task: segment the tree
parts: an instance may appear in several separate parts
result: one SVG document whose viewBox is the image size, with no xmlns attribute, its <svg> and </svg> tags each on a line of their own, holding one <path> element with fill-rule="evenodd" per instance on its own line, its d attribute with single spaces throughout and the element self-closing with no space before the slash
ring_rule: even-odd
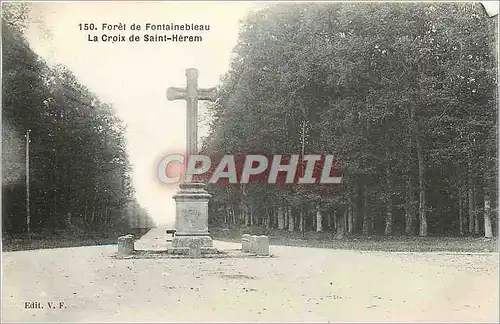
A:
<svg viewBox="0 0 500 324">
<path fill-rule="evenodd" d="M 127 225 L 126 205 L 133 194 L 130 176 L 131 169 L 126 150 L 125 127 L 120 119 L 116 117 L 113 107 L 102 102 L 93 94 L 64 66 L 49 66 L 31 50 L 23 35 L 24 7 L 13 5 L 12 10 L 5 13 L 2 20 L 3 44 L 3 83 L 2 104 L 3 124 L 8 126 L 3 131 L 4 138 L 13 138 L 11 147 L 14 152 L 19 151 L 21 134 L 31 129 L 30 160 L 30 201 L 33 229 L 37 231 L 47 230 L 54 231 L 76 225 L 83 230 L 95 230 Z M 14 163 L 7 164 L 4 170 L 4 202 L 3 206 L 4 222 L 4 231 L 17 232 L 25 230 L 25 178 L 24 169 L 21 176 L 11 177 L 18 172 L 19 157 Z M 18 8 L 22 14 L 16 14 Z M 23 167 L 25 162 L 23 155 L 22 159 Z"/>
<path fill-rule="evenodd" d="M 274 208 L 281 228 L 280 214 L 294 208 L 326 203 L 334 210 L 343 211 L 352 231 L 361 230 L 362 234 L 383 233 L 389 235 L 399 230 L 411 235 L 418 220 L 418 235 L 458 233 L 468 212 L 472 231 L 477 234 L 479 230 L 480 205 L 484 205 L 485 234 L 489 225 L 487 207 L 497 194 L 493 181 L 496 176 L 496 139 L 492 133 L 496 128 L 496 78 L 497 68 L 492 45 L 495 39 L 495 23 L 485 15 L 481 6 L 475 3 L 393 3 L 389 4 L 351 3 L 312 4 L 283 4 L 271 5 L 249 15 L 243 23 L 230 71 L 221 82 L 219 100 L 209 107 L 213 114 L 210 135 L 205 139 L 203 151 L 210 154 L 243 153 L 262 150 L 269 154 L 300 154 L 301 125 L 306 119 L 311 125 L 305 152 L 334 154 L 338 168 L 343 170 L 344 179 L 341 189 L 318 195 L 314 186 L 299 190 L 294 185 L 283 188 L 270 187 L 266 190 L 248 190 L 246 199 L 254 199 L 260 206 Z M 461 190 L 464 186 L 469 194 L 468 211 Z M 239 186 L 232 186 L 228 191 L 238 197 Z M 306 210 L 302 215 L 314 215 Z M 265 201 L 274 201 L 272 207 Z"/>
</svg>

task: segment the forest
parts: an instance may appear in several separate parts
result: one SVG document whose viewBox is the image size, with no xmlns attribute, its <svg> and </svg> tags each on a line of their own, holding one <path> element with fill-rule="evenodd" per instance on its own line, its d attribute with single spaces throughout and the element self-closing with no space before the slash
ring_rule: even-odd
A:
<svg viewBox="0 0 500 324">
<path fill-rule="evenodd" d="M 203 141 L 202 154 L 214 156 L 260 152 L 268 154 L 332 154 L 343 177 L 343 184 L 320 190 L 313 186 L 276 186 L 260 183 L 208 186 L 212 196 L 209 220 L 211 226 L 259 226 L 291 231 L 331 231 L 340 235 L 399 235 L 496 236 L 498 220 L 497 94 L 497 18 L 489 18 L 480 3 L 338 3 L 272 4 L 250 14 L 241 24 L 238 42 L 234 50 L 229 71 L 220 82 L 218 101 L 207 106 L 212 116 L 209 135 Z"/>
<path fill-rule="evenodd" d="M 241 23 L 238 41 L 233 51 L 230 68 L 218 86 L 218 101 L 206 105 L 211 118 L 209 135 L 204 139 L 201 153 L 211 156 L 260 152 L 267 154 L 329 154 L 335 156 L 336 171 L 343 176 L 342 184 L 329 186 L 299 185 L 280 186 L 257 183 L 242 185 L 210 185 L 210 226 L 257 226 L 292 231 L 331 231 L 339 235 L 402 235 L 497 236 L 498 219 L 497 64 L 497 18 L 489 18 L 480 3 L 302 3 L 298 4 L 271 4 L 250 14 Z M 25 7 L 14 5 L 2 15 L 3 81 L 2 86 L 2 228 L 4 233 L 55 231 L 70 228 L 92 231 L 128 227 L 130 213 L 150 217 L 135 199 L 125 137 L 126 128 L 111 105 L 101 101 L 63 65 L 50 66 L 31 49 L 23 34 L 26 20 Z"/>
<path fill-rule="evenodd" d="M 61 230 L 66 231 L 90 232 L 128 229 L 131 215 L 149 217 L 135 199 L 130 174 L 131 168 L 126 149 L 125 133 L 126 129 L 123 123 L 116 115 L 112 105 L 103 102 L 84 85 L 80 83 L 72 72 L 62 65 L 50 66 L 31 49 L 22 32 L 26 27 L 28 11 L 25 5 L 13 4 L 3 5 L 2 25 L 2 189 L 2 229 L 4 234 L 33 232 L 53 234 Z"/>
</svg>

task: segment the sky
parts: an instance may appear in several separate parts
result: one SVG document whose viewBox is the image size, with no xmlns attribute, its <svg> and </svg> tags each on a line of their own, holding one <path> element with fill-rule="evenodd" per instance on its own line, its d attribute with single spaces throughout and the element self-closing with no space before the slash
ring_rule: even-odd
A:
<svg viewBox="0 0 500 324">
<path fill-rule="evenodd" d="M 114 105 L 118 116 L 127 124 L 127 142 L 130 160 L 133 166 L 133 181 L 138 201 L 151 215 L 158 225 L 173 224 L 175 217 L 175 204 L 172 198 L 178 186 L 166 186 L 158 181 L 155 174 L 159 159 L 170 151 L 183 150 L 185 146 L 186 101 L 167 101 L 166 90 L 169 86 L 185 87 L 185 68 L 195 68 L 199 70 L 199 88 L 215 87 L 219 82 L 220 77 L 228 71 L 231 52 L 237 41 L 239 21 L 250 11 L 258 8 L 259 4 L 248 2 L 56 2 L 30 3 L 31 10 L 30 17 L 39 22 L 29 25 L 26 36 L 32 48 L 50 64 L 64 64 L 76 75 L 78 79 L 103 101 Z M 210 31 L 186 33 L 186 35 L 202 35 L 202 43 L 146 42 L 88 42 L 88 34 L 101 38 L 103 34 L 128 36 L 134 34 L 141 36 L 161 32 L 131 31 L 130 27 L 133 23 L 143 25 L 147 23 L 158 24 L 192 24 L 210 24 Z M 102 23 L 113 24 L 125 24 L 128 30 L 102 32 Z M 79 24 L 94 23 L 98 30 L 91 32 L 79 29 Z M 202 124 L 199 131 L 200 137 L 207 133 L 208 127 Z M 205 112 L 200 104 L 200 116 Z"/>
</svg>

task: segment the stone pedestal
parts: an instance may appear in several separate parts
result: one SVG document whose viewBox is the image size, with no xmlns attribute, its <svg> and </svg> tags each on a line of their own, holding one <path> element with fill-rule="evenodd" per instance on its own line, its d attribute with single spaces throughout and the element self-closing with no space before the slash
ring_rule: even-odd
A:
<svg viewBox="0 0 500 324">
<path fill-rule="evenodd" d="M 253 253 L 260 256 L 265 256 L 269 255 L 269 240 L 268 236 L 260 235 L 262 236 L 244 234 L 242 238 L 242 248 L 243 252 L 248 252 Z"/>
<path fill-rule="evenodd" d="M 176 202 L 176 229 L 175 236 L 172 240 L 172 248 L 184 251 L 188 248 L 189 250 L 193 249 L 197 250 L 199 249 L 206 250 L 213 247 L 213 242 L 208 231 L 208 202 L 211 196 L 204 188 L 204 183 L 181 183 L 178 193 L 173 197 Z"/>
<path fill-rule="evenodd" d="M 247 234 L 243 234 L 242 237 L 242 251 L 245 252 L 250 252 L 251 250 L 251 235 Z"/>
<path fill-rule="evenodd" d="M 118 238 L 118 256 L 127 256 L 133 254 L 134 250 L 134 244 L 135 236 L 131 234 L 127 234 L 129 235 L 122 236 Z"/>
<path fill-rule="evenodd" d="M 257 241 L 257 236 L 255 235 L 251 235 L 249 239 L 249 244 L 248 248 L 249 252 L 254 253 L 255 253 Z"/>
<path fill-rule="evenodd" d="M 269 240 L 268 236 L 260 235 L 262 236 L 257 236 L 254 243 L 254 253 L 261 256 L 265 256 L 269 255 Z"/>
</svg>

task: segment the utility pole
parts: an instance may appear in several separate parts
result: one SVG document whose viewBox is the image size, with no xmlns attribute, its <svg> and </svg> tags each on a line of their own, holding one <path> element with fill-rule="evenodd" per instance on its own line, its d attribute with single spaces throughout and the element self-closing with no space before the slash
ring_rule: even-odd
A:
<svg viewBox="0 0 500 324">
<path fill-rule="evenodd" d="M 31 230 L 30 225 L 30 182 L 29 173 L 30 169 L 29 162 L 29 154 L 30 134 L 31 130 L 28 129 L 26 132 L 26 164 L 26 217 L 27 231 L 29 234 Z"/>
<path fill-rule="evenodd" d="M 306 122 L 304 119 L 302 122 L 302 135 L 301 142 L 302 147 L 301 152 L 302 158 L 301 169 L 301 173 L 303 177 L 305 173 L 304 165 L 304 161 L 305 143 L 305 128 Z M 305 221 L 304 208 L 301 208 L 302 218 L 301 216 L 302 228 L 302 239 L 305 239 Z"/>
<path fill-rule="evenodd" d="M 300 107 L 302 114 L 303 119 L 301 125 L 301 154 L 302 156 L 301 171 L 303 177 L 305 173 L 304 157 L 305 151 L 305 129 L 307 121 L 307 115 L 306 108 L 303 102 L 301 102 Z M 305 239 L 305 222 L 306 214 L 304 209 L 302 205 L 301 210 L 302 239 Z"/>
</svg>

